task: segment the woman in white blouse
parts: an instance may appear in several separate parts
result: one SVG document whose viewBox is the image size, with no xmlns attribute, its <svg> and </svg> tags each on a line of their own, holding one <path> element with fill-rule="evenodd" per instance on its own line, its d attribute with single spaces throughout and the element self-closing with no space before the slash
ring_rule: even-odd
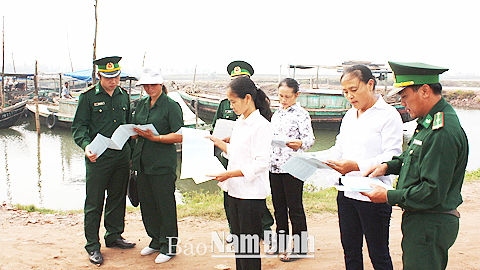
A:
<svg viewBox="0 0 480 270">
<path fill-rule="evenodd" d="M 395 108 L 385 102 L 381 96 L 375 94 L 375 79 L 367 66 L 357 65 L 346 69 L 341 78 L 341 82 L 345 96 L 353 107 L 344 116 L 335 145 L 331 150 L 336 160 L 328 160 L 334 164 L 332 168 L 346 176 L 361 176 L 361 172 L 370 166 L 391 160 L 392 156 L 401 154 L 403 137 L 401 117 Z M 388 204 L 376 204 L 371 202 L 368 197 L 362 195 L 358 192 L 339 191 L 337 197 L 338 213 L 342 246 L 344 250 L 346 269 L 363 269 L 363 262 L 362 247 L 364 234 L 366 240 L 370 259 L 375 269 L 393 269 L 392 263 L 389 252 L 389 226 L 392 209 Z M 389 176 L 378 178 L 388 186 L 392 186 L 393 179 Z"/>
<path fill-rule="evenodd" d="M 313 146 L 315 139 L 311 123 L 311 119 L 308 112 L 295 102 L 299 94 L 299 85 L 297 81 L 291 78 L 286 78 L 279 83 L 278 94 L 282 107 L 273 114 L 271 123 L 273 128 L 274 134 L 288 137 L 288 141 L 285 148 L 273 144 L 270 157 L 269 176 L 276 222 L 277 244 L 266 251 L 266 255 L 272 255 L 278 253 L 284 253 L 280 256 L 280 260 L 286 262 L 294 260 L 300 256 L 297 255 L 307 253 L 306 241 L 302 246 L 302 236 L 306 238 L 307 227 L 305 214 L 302 201 L 303 187 L 303 181 L 287 173 L 280 168 L 290 157 L 290 153 L 295 152 L 302 152 L 309 149 Z M 292 252 L 285 253 L 288 243 L 289 227 L 289 216 L 292 227 L 292 236 L 298 237 L 295 243 Z M 305 231 L 304 235 L 300 234 Z"/>
<path fill-rule="evenodd" d="M 271 144 L 273 134 L 270 123 L 271 113 L 269 99 L 263 91 L 257 88 L 253 81 L 247 77 L 240 77 L 231 81 L 227 90 L 227 97 L 234 112 L 241 117 L 237 119 L 228 144 L 212 136 L 208 136 L 216 146 L 223 150 L 229 160 L 227 171 L 213 176 L 219 183 L 222 189 L 228 192 L 228 196 L 230 212 L 230 222 L 233 236 L 236 255 L 254 255 L 253 258 L 236 258 L 236 269 L 261 269 L 261 261 L 259 251 L 259 243 L 263 229 L 261 221 L 265 203 L 265 199 L 269 191 L 268 174 L 268 167 Z M 251 245 L 251 238 L 255 245 Z"/>
</svg>

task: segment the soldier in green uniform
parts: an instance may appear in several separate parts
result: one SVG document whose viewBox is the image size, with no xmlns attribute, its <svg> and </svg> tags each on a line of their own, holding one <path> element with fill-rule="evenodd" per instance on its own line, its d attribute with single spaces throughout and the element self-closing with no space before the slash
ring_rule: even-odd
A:
<svg viewBox="0 0 480 270">
<path fill-rule="evenodd" d="M 251 77 L 254 73 L 253 67 L 248 63 L 244 61 L 232 61 L 227 67 L 227 72 L 232 79 L 243 76 Z M 222 119 L 231 120 L 235 121 L 239 116 L 231 109 L 229 100 L 226 98 L 220 102 L 212 122 L 212 126 L 214 129 L 217 119 Z M 262 219 L 262 226 L 264 231 L 271 231 L 271 227 L 274 223 L 274 219 L 265 204 L 265 210 Z M 215 147 L 215 154 L 225 168 L 227 168 L 228 162 L 226 158 L 221 155 L 222 151 Z M 226 214 L 227 220 L 229 223 L 230 228 L 230 223 L 229 206 L 227 198 L 228 197 L 226 192 L 224 192 L 224 207 Z M 233 241 L 231 233 L 227 238 L 227 242 Z"/>
<path fill-rule="evenodd" d="M 119 64 L 121 57 L 107 57 L 93 61 L 98 67 L 98 73 L 100 80 L 97 84 L 88 88 L 80 95 L 77 109 L 72 126 L 72 131 L 75 142 L 85 151 L 86 177 L 86 198 L 84 208 L 84 227 L 87 243 L 85 247 L 91 262 L 98 265 L 103 263 L 103 257 L 100 251 L 99 230 L 106 190 L 107 194 L 105 206 L 104 224 L 106 231 L 104 238 L 106 247 L 133 248 L 135 243 L 123 239 L 121 235 L 124 231 L 124 221 L 126 202 L 126 192 L 129 173 L 130 153 L 130 147 L 128 143 L 124 145 L 122 150 L 107 149 L 100 157 L 90 151 L 89 145 L 98 133 L 110 138 L 119 125 L 128 123 L 130 119 L 130 107 L 128 94 L 125 89 L 118 86 L 121 72 Z"/>
<path fill-rule="evenodd" d="M 363 193 L 374 202 L 400 206 L 404 211 L 402 218 L 402 235 L 403 269 L 445 269 L 448 261 L 448 250 L 456 240 L 459 228 L 459 219 L 460 215 L 456 209 L 462 202 L 461 192 L 469 150 L 466 135 L 452 106 L 448 104 L 441 94 L 442 87 L 439 81 L 439 75 L 449 69 L 420 63 L 411 63 L 389 62 L 395 76 L 395 87 L 389 95 L 400 94 L 402 103 L 413 118 L 417 118 L 417 128 L 405 151 L 399 156 L 385 163 L 370 167 L 363 175 L 373 177 L 381 175 L 395 174 L 399 175 L 398 183 L 396 189 L 388 191 L 376 185 L 370 193 Z"/>
<path fill-rule="evenodd" d="M 137 104 L 132 123 L 137 124 L 152 124 L 160 135 L 155 135 L 149 130 L 144 131 L 134 128 L 139 135 L 135 144 L 132 157 L 132 168 L 138 172 L 138 189 L 143 223 L 147 233 L 152 239 L 148 246 L 142 249 L 141 254 L 145 256 L 158 252 L 155 263 L 164 263 L 171 259 L 176 253 L 176 249 L 178 234 L 176 205 L 174 193 L 176 180 L 177 156 L 175 144 L 182 142 L 182 135 L 175 134 L 184 124 L 182 111 L 179 104 L 167 96 L 160 68 L 145 68 L 141 77 L 136 85 L 142 85 L 149 96 L 142 99 Z"/>
</svg>

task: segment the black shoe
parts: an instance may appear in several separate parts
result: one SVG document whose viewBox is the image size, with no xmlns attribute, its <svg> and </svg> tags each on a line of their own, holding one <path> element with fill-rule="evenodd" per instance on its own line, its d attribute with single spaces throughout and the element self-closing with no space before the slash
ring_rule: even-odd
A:
<svg viewBox="0 0 480 270">
<path fill-rule="evenodd" d="M 91 262 L 96 265 L 101 265 L 104 261 L 103 257 L 100 251 L 101 250 L 95 250 L 89 253 L 89 258 L 90 262 Z"/>
<path fill-rule="evenodd" d="M 136 244 L 133 242 L 127 240 L 121 237 L 117 239 L 112 242 L 108 243 L 106 243 L 106 247 L 110 248 L 115 247 L 117 247 L 123 249 L 128 249 L 133 248 Z"/>
</svg>

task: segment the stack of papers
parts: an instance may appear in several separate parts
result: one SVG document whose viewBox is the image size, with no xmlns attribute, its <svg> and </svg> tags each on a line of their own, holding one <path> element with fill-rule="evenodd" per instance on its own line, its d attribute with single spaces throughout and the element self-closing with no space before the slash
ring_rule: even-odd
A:
<svg viewBox="0 0 480 270">
<path fill-rule="evenodd" d="M 222 140 L 226 138 L 232 137 L 231 136 L 232 132 L 235 125 L 236 121 L 229 120 L 223 119 L 217 119 L 212 135 L 213 136 Z"/>
<path fill-rule="evenodd" d="M 140 125 L 130 124 L 125 124 L 119 126 L 112 135 L 111 139 L 98 133 L 92 142 L 88 146 L 89 150 L 93 153 L 97 154 L 97 157 L 101 156 L 106 149 L 108 148 L 117 150 L 121 150 L 126 142 L 131 136 L 138 135 L 133 129 L 134 127 L 145 131 L 148 129 L 151 130 L 154 135 L 159 135 L 153 124 Z"/>
<path fill-rule="evenodd" d="M 327 165 L 331 164 L 324 160 L 314 152 L 309 152 L 305 153 L 291 153 L 291 158 L 279 168 L 287 172 L 293 176 L 303 181 L 307 180 L 317 169 L 323 169 L 334 170 Z"/>
<path fill-rule="evenodd" d="M 375 184 L 383 187 L 388 190 L 393 190 L 393 188 L 387 185 L 377 178 L 373 178 L 356 176 L 343 176 L 342 175 L 341 180 L 342 185 L 334 185 L 335 188 L 340 191 L 348 191 L 365 192 L 369 192 L 373 190 L 373 188 L 369 186 L 372 184 Z"/>
<path fill-rule="evenodd" d="M 212 141 L 205 137 L 211 134 L 208 131 L 182 127 L 177 133 L 183 135 L 182 150 L 182 162 L 180 179 L 192 178 L 196 184 L 198 184 L 213 179 L 213 177 L 209 177 L 205 175 L 214 175 L 226 171 L 222 164 L 220 162 L 214 155 L 214 145 Z"/>
</svg>

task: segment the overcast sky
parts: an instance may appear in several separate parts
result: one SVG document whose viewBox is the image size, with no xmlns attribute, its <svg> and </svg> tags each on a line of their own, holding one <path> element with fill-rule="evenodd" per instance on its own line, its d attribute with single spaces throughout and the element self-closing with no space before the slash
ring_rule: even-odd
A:
<svg viewBox="0 0 480 270">
<path fill-rule="evenodd" d="M 144 54 L 146 66 L 158 65 L 167 73 L 180 73 L 193 70 L 197 64 L 199 73 L 210 73 L 225 74 L 228 62 L 235 60 L 245 60 L 252 64 L 257 74 L 278 74 L 280 64 L 303 64 L 338 65 L 347 60 L 362 60 L 385 64 L 389 61 L 422 62 L 450 68 L 449 74 L 480 74 L 479 36 L 480 18 L 478 14 L 480 2 L 474 0 L 438 1 L 406 0 L 400 1 L 302 0 L 288 1 L 244 0 L 240 1 L 180 0 L 161 1 L 143 0 L 98 0 L 97 58 L 113 55 L 123 56 L 121 63 L 123 71 L 136 75 L 141 71 Z M 17 72 L 32 72 L 36 59 L 41 72 L 71 72 L 71 63 L 75 71 L 91 68 L 95 25 L 93 0 L 0 0 L 0 12 L 5 21 L 5 72 L 13 72 L 13 59 Z"/>
</svg>

